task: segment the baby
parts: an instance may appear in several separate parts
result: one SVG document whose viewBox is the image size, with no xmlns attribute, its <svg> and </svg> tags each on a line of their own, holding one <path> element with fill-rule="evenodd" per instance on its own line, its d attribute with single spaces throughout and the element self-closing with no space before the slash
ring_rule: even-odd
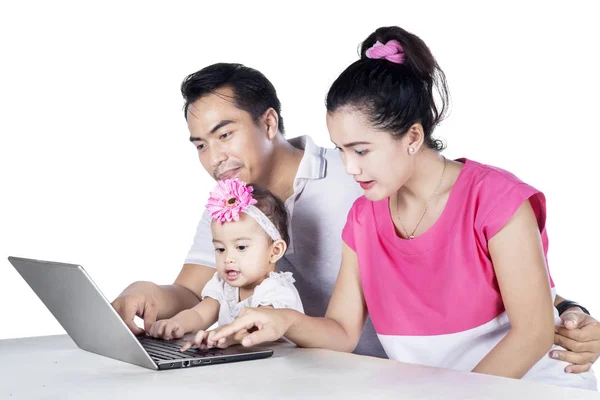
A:
<svg viewBox="0 0 600 400">
<path fill-rule="evenodd" d="M 217 321 L 220 329 L 233 321 L 244 307 L 259 307 L 290 308 L 304 313 L 302 303 L 291 272 L 276 272 L 276 262 L 285 254 L 289 241 L 287 222 L 287 213 L 283 202 L 266 189 L 255 185 L 248 185 L 238 179 L 219 181 L 206 206 L 212 221 L 211 227 L 216 257 L 216 272 L 202 291 L 202 301 L 194 307 L 183 311 L 171 318 L 154 323 L 149 332 L 150 336 L 168 340 L 182 338 L 187 332 L 197 332 L 193 340 L 186 342 L 180 350 L 184 351 L 195 345 L 201 348 L 219 347 L 224 348 L 240 342 L 243 336 L 224 339 L 216 343 L 211 339 L 218 330 L 205 331 Z"/>
</svg>

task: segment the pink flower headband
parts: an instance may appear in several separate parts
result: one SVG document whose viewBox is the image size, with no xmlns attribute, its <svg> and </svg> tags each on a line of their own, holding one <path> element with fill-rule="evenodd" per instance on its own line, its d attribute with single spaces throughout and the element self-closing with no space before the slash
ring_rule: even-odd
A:
<svg viewBox="0 0 600 400">
<path fill-rule="evenodd" d="M 281 235 L 275 226 L 261 210 L 254 206 L 257 202 L 252 196 L 253 188 L 247 187 L 246 183 L 237 178 L 235 179 L 228 179 L 219 181 L 216 187 L 211 194 L 206 205 L 211 219 L 221 223 L 239 220 L 240 212 L 243 212 L 253 218 L 265 231 L 274 241 L 281 240 Z"/>
<path fill-rule="evenodd" d="M 404 64 L 404 52 L 403 48 L 400 43 L 396 40 L 391 40 L 384 44 L 378 41 L 371 47 L 366 51 L 366 57 L 373 59 L 379 59 L 384 58 L 389 61 L 395 63 L 400 64 Z"/>
</svg>

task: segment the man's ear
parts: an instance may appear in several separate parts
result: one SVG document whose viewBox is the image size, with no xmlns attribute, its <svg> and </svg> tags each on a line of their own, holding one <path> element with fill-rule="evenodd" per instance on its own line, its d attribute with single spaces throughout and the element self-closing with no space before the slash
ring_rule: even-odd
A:
<svg viewBox="0 0 600 400">
<path fill-rule="evenodd" d="M 281 239 L 274 242 L 271 247 L 271 254 L 269 258 L 269 262 L 273 264 L 283 257 L 287 249 L 287 245 L 284 240 L 281 240 Z"/>
<path fill-rule="evenodd" d="M 263 115 L 262 119 L 266 127 L 266 132 L 269 140 L 273 140 L 278 133 L 278 123 L 279 117 L 277 113 L 273 108 L 269 108 Z"/>
</svg>

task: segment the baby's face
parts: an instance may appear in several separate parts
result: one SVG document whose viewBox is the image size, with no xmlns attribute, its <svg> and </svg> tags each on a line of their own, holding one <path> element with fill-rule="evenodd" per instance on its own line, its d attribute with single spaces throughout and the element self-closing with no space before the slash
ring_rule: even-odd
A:
<svg viewBox="0 0 600 400">
<path fill-rule="evenodd" d="M 263 281 L 273 269 L 269 262 L 272 249 L 272 241 L 255 220 L 244 213 L 240 213 L 240 220 L 222 223 L 216 222 L 212 223 L 213 242 L 216 254 L 216 263 L 219 276 L 232 286 L 239 287 L 252 287 Z"/>
</svg>

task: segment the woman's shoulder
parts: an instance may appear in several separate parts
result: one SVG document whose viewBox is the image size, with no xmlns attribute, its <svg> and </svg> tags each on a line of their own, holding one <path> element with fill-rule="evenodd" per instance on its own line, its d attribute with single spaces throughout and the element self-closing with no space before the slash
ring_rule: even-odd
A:
<svg viewBox="0 0 600 400">
<path fill-rule="evenodd" d="M 377 209 L 380 204 L 387 203 L 387 198 L 383 200 L 378 201 L 374 201 L 370 200 L 364 195 L 362 195 L 354 201 L 352 206 L 351 211 L 355 216 L 359 216 L 367 214 L 371 214 Z"/>
<path fill-rule="evenodd" d="M 480 183 L 488 185 L 503 185 L 513 186 L 516 184 L 521 184 L 525 183 L 513 173 L 505 169 L 498 167 L 478 162 L 470 159 L 463 158 L 455 161 L 462 162 L 467 171 L 470 176 L 470 180 L 475 184 Z"/>
<path fill-rule="evenodd" d="M 475 211 L 475 226 L 482 229 L 486 228 L 487 237 L 493 236 L 512 216 L 525 201 L 529 200 L 541 228 L 545 223 L 545 198 L 542 192 L 522 180 L 513 173 L 501 168 L 465 159 L 465 168 L 468 168 L 467 173 L 469 177 L 465 186 L 468 196 L 464 196 L 468 203 L 472 204 Z"/>
<path fill-rule="evenodd" d="M 520 192 L 525 192 L 533 194 L 540 191 L 521 180 L 517 175 L 505 169 L 471 160 L 465 159 L 457 159 L 465 164 L 461 173 L 463 181 L 459 186 L 459 190 L 466 201 L 471 201 L 496 204 L 500 200 L 509 193 Z"/>
<path fill-rule="evenodd" d="M 366 207 L 372 206 L 373 202 L 371 200 L 367 199 L 365 195 L 362 195 L 354 201 L 353 206 L 352 204 L 352 209 L 358 212 L 362 212 Z"/>
</svg>

